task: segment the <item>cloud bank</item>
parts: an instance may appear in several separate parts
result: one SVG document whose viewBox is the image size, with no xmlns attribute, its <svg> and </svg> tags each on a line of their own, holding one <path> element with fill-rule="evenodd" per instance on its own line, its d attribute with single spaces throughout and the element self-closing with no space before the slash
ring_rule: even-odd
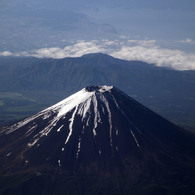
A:
<svg viewBox="0 0 195 195">
<path fill-rule="evenodd" d="M 99 52 L 108 54 L 114 57 L 127 60 L 138 60 L 146 62 L 155 64 L 158 66 L 163 66 L 168 67 L 179 70 L 195 70 L 195 54 L 191 53 L 187 53 L 180 50 L 176 50 L 163 48 L 158 45 L 155 40 L 131 40 L 124 38 L 126 37 L 122 37 L 118 40 L 106 40 L 108 39 L 101 40 L 97 40 L 87 41 L 81 40 L 68 45 L 63 48 L 56 47 L 48 48 L 43 48 L 35 50 L 14 53 L 7 51 L 0 52 L 0 56 L 31 56 L 39 58 L 53 58 L 58 59 L 68 57 L 79 57 L 85 54 L 92 53 L 99 53 Z"/>
</svg>

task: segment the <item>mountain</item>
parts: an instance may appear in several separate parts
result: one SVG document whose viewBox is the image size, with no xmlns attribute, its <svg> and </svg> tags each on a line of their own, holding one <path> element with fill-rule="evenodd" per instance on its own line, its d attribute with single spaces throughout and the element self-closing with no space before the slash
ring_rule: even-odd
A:
<svg viewBox="0 0 195 195">
<path fill-rule="evenodd" d="M 138 61 L 128 61 L 117 59 L 105 54 L 95 53 L 76 58 L 54 59 L 41 59 L 26 57 L 27 58 L 6 57 L 0 57 L 0 120 L 1 124 L 14 119 L 19 119 L 37 112 L 59 101 L 86 86 L 95 85 L 114 85 L 123 90 L 129 95 L 133 97 L 138 101 L 167 118 L 179 124 L 186 124 L 195 127 L 195 113 L 194 109 L 195 103 L 195 93 L 194 89 L 195 83 L 195 71 L 181 71 L 160 67 L 142 62 Z M 15 92 L 25 98 L 15 100 Z M 32 103 L 34 101 L 34 108 Z"/>
<path fill-rule="evenodd" d="M 194 185 L 195 169 L 194 136 L 158 115 L 128 96 L 117 88 L 112 86 L 88 86 L 58 103 L 46 109 L 11 126 L 4 127 L 0 132 L 0 194 L 15 194 L 107 194 L 154 194 L 193 194 L 195 191 Z"/>
<path fill-rule="evenodd" d="M 72 90 L 78 91 L 81 87 L 85 87 L 87 83 L 88 85 L 98 84 L 102 84 L 104 83 L 109 84 L 113 83 L 117 85 L 125 87 L 128 91 L 132 89 L 135 94 L 138 90 L 134 89 L 138 87 L 141 89 L 150 86 L 148 94 L 157 91 L 157 87 L 162 89 L 173 90 L 175 86 L 179 90 L 181 86 L 186 86 L 181 88 L 188 94 L 188 88 L 190 88 L 190 84 L 193 84 L 195 76 L 195 71 L 178 71 L 162 67 L 158 67 L 154 65 L 138 61 L 129 61 L 117 59 L 105 54 L 88 54 L 81 57 L 74 58 L 54 59 L 19 58 L 0 58 L 0 64 L 1 76 L 0 91 L 4 91 L 8 90 L 12 91 L 21 90 L 65 90 L 72 93 Z M 155 93 L 160 93 L 159 90 Z"/>
</svg>

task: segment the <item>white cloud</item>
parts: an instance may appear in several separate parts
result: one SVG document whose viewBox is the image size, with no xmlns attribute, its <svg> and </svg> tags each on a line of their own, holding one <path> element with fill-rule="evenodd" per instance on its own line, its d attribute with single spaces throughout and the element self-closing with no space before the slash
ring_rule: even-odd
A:
<svg viewBox="0 0 195 195">
<path fill-rule="evenodd" d="M 4 52 L 0 52 L 0 56 L 11 56 L 13 54 L 9 51 L 2 51 Z"/>
<path fill-rule="evenodd" d="M 132 44 L 130 45 L 134 44 L 132 45 L 146 46 L 155 46 L 156 40 L 127 40 L 128 44 Z"/>
<path fill-rule="evenodd" d="M 156 64 L 158 66 L 163 66 L 170 67 L 174 69 L 183 70 L 195 70 L 195 55 L 193 54 L 186 54 L 186 53 L 179 50 L 177 50 L 163 49 L 157 46 L 149 47 L 140 46 L 138 45 L 139 46 L 128 47 L 130 46 L 125 46 L 123 47 L 118 51 L 113 52 L 112 55 L 118 58 L 130 60 L 139 60 L 147 62 Z"/>
<path fill-rule="evenodd" d="M 101 46 L 94 42 L 97 42 L 95 41 L 88 42 L 84 41 L 78 41 L 78 42 L 72 45 L 67 46 L 63 48 L 53 47 L 55 48 L 44 48 L 36 50 L 34 50 L 27 54 L 26 56 L 28 56 L 28 55 L 40 58 L 54 58 L 58 59 L 68 57 L 78 57 L 83 55 L 89 53 L 106 52 L 105 51 Z"/>
<path fill-rule="evenodd" d="M 191 44 L 195 44 L 195 41 L 191 40 L 193 39 L 188 38 L 184 40 L 179 41 L 182 43 Z"/>
<path fill-rule="evenodd" d="M 100 41 L 98 40 L 87 41 L 81 40 L 73 43 L 63 48 L 56 47 L 48 48 L 43 48 L 26 52 L 12 53 L 8 51 L 0 52 L 0 56 L 32 56 L 40 58 L 54 58 L 58 59 L 68 57 L 79 57 L 85 54 L 90 53 L 96 53 L 100 52 L 102 53 L 106 53 L 114 57 L 129 60 L 137 60 L 144 61 L 150 63 L 156 64 L 158 66 L 164 66 L 173 68 L 179 70 L 195 70 L 195 54 L 191 53 L 186 53 L 180 50 L 175 50 L 163 48 L 157 45 L 156 40 L 129 40 L 124 38 L 117 40 L 109 40 L 105 39 Z M 190 40 L 187 41 L 190 42 Z"/>
</svg>

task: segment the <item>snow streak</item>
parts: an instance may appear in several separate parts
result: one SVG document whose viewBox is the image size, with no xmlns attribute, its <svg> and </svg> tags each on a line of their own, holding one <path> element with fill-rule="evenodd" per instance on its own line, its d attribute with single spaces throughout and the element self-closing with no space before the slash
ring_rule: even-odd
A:
<svg viewBox="0 0 195 195">
<path fill-rule="evenodd" d="M 58 162 L 59 167 L 61 167 L 61 161 L 59 159 Z"/>
<path fill-rule="evenodd" d="M 115 128 L 116 130 L 116 134 L 118 137 L 119 132 L 117 128 Z"/>
<path fill-rule="evenodd" d="M 133 137 L 138 148 L 140 148 L 140 146 L 133 132 L 130 130 Z"/>
<path fill-rule="evenodd" d="M 39 140 L 39 138 L 36 139 L 32 142 L 34 143 L 28 143 L 27 146 L 30 147 L 34 146 Z"/>
<path fill-rule="evenodd" d="M 34 126 L 28 130 L 25 134 L 27 137 L 33 132 L 32 130 L 36 129 L 38 125 L 36 125 Z"/>
<path fill-rule="evenodd" d="M 81 107 L 78 112 L 79 115 L 82 116 L 82 121 L 86 118 L 86 114 L 88 113 L 91 103 L 91 98 L 90 98 L 82 104 Z"/>
<path fill-rule="evenodd" d="M 104 96 L 105 95 L 101 94 L 101 98 L 104 103 L 105 103 L 108 114 L 109 119 L 110 131 L 109 129 L 110 137 L 110 141 L 111 147 L 113 145 L 112 142 L 112 125 L 111 112 L 109 106 L 109 104 L 107 100 Z"/>
<path fill-rule="evenodd" d="M 40 115 L 36 116 L 37 115 L 33 116 L 22 121 L 10 127 L 8 131 L 6 131 L 6 134 L 9 134 L 18 129 L 24 126 L 35 119 L 35 118 L 39 116 Z"/>
<path fill-rule="evenodd" d="M 111 94 L 112 97 L 118 109 L 119 108 L 120 109 L 118 104 L 114 96 Z"/>
<path fill-rule="evenodd" d="M 70 121 L 69 128 L 69 133 L 67 138 L 65 142 L 66 145 L 72 133 L 73 129 L 72 128 L 75 116 L 76 113 L 78 108 L 78 105 L 77 105 L 74 112 L 73 111 L 72 118 L 68 121 Z"/>
<path fill-rule="evenodd" d="M 38 135 L 34 136 L 37 137 L 39 135 L 41 136 L 39 137 L 46 136 L 50 133 L 53 128 L 53 126 L 54 128 L 59 120 L 59 118 L 55 118 L 55 119 L 51 121 L 47 127 L 46 127 L 41 131 L 40 131 Z"/>
<path fill-rule="evenodd" d="M 95 96 L 93 96 L 94 112 L 95 116 L 94 117 L 94 122 L 93 135 L 96 136 L 97 135 L 96 131 L 97 123 L 98 114 L 97 111 L 98 113 L 97 106 L 97 100 Z"/>
<path fill-rule="evenodd" d="M 76 156 L 76 158 L 77 160 L 79 155 L 81 143 L 81 138 L 80 136 L 78 144 L 78 148 Z"/>
<path fill-rule="evenodd" d="M 138 132 L 138 133 L 142 134 L 142 132 L 136 127 L 135 126 L 129 119 L 124 112 L 120 109 L 121 112 L 126 119 L 129 123 L 129 124 L 135 128 Z"/>
<path fill-rule="evenodd" d="M 65 125 L 63 125 L 56 131 L 59 132 L 60 132 L 61 128 Z"/>
<path fill-rule="evenodd" d="M 7 153 L 6 157 L 7 156 L 8 158 L 11 154 L 11 153 L 12 152 Z"/>
</svg>

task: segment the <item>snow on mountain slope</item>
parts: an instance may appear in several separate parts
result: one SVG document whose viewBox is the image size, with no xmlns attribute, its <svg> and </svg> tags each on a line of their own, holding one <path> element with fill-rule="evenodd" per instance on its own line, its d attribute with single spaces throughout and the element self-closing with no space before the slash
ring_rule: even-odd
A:
<svg viewBox="0 0 195 195">
<path fill-rule="evenodd" d="M 151 164 L 158 164 L 160 168 L 164 168 L 164 163 L 171 170 L 172 168 L 168 162 L 172 162 L 176 158 L 180 158 L 176 161 L 183 163 L 182 157 L 193 153 L 193 141 L 178 127 L 156 114 L 137 102 L 115 87 L 111 86 L 90 86 L 83 89 L 58 103 L 14 125 L 6 127 L 0 132 L 0 153 L 2 157 L 0 163 L 5 172 L 9 172 L 10 167 L 24 170 L 32 168 L 53 166 L 69 172 L 86 169 L 86 171 L 99 173 L 106 171 L 112 172 L 115 169 L 122 174 L 134 174 L 135 170 L 140 174 L 140 169 Z M 129 173 L 125 171 L 127 160 L 134 169 L 128 168 Z"/>
<path fill-rule="evenodd" d="M 86 116 L 86 113 L 89 112 L 90 104 L 92 103 L 97 106 L 96 107 L 94 111 L 96 113 L 95 116 L 95 126 L 97 126 L 97 119 L 98 115 L 97 104 L 96 93 L 102 93 L 110 90 L 114 87 L 110 86 L 103 86 L 101 87 L 87 87 L 72 95 L 58 103 L 42 111 L 37 114 L 22 121 L 12 126 L 7 130 L 6 129 L 6 134 L 9 134 L 18 129 L 26 125 L 30 122 L 40 117 L 44 120 L 48 118 L 52 115 L 55 115 L 49 125 L 43 130 L 41 135 L 39 136 L 47 135 L 49 132 L 48 128 L 50 131 L 52 127 L 57 125 L 56 124 L 62 116 L 63 117 L 74 108 L 75 108 L 75 110 L 70 120 L 71 122 L 69 126 L 70 127 L 70 131 L 72 131 L 72 125 L 74 121 L 74 116 L 76 113 L 81 116 L 82 116 L 82 122 Z M 103 95 L 99 97 L 108 105 L 106 98 L 105 99 Z M 33 127 L 27 131 L 28 133 L 35 128 L 35 126 Z M 60 129 L 57 130 L 60 131 Z"/>
</svg>

